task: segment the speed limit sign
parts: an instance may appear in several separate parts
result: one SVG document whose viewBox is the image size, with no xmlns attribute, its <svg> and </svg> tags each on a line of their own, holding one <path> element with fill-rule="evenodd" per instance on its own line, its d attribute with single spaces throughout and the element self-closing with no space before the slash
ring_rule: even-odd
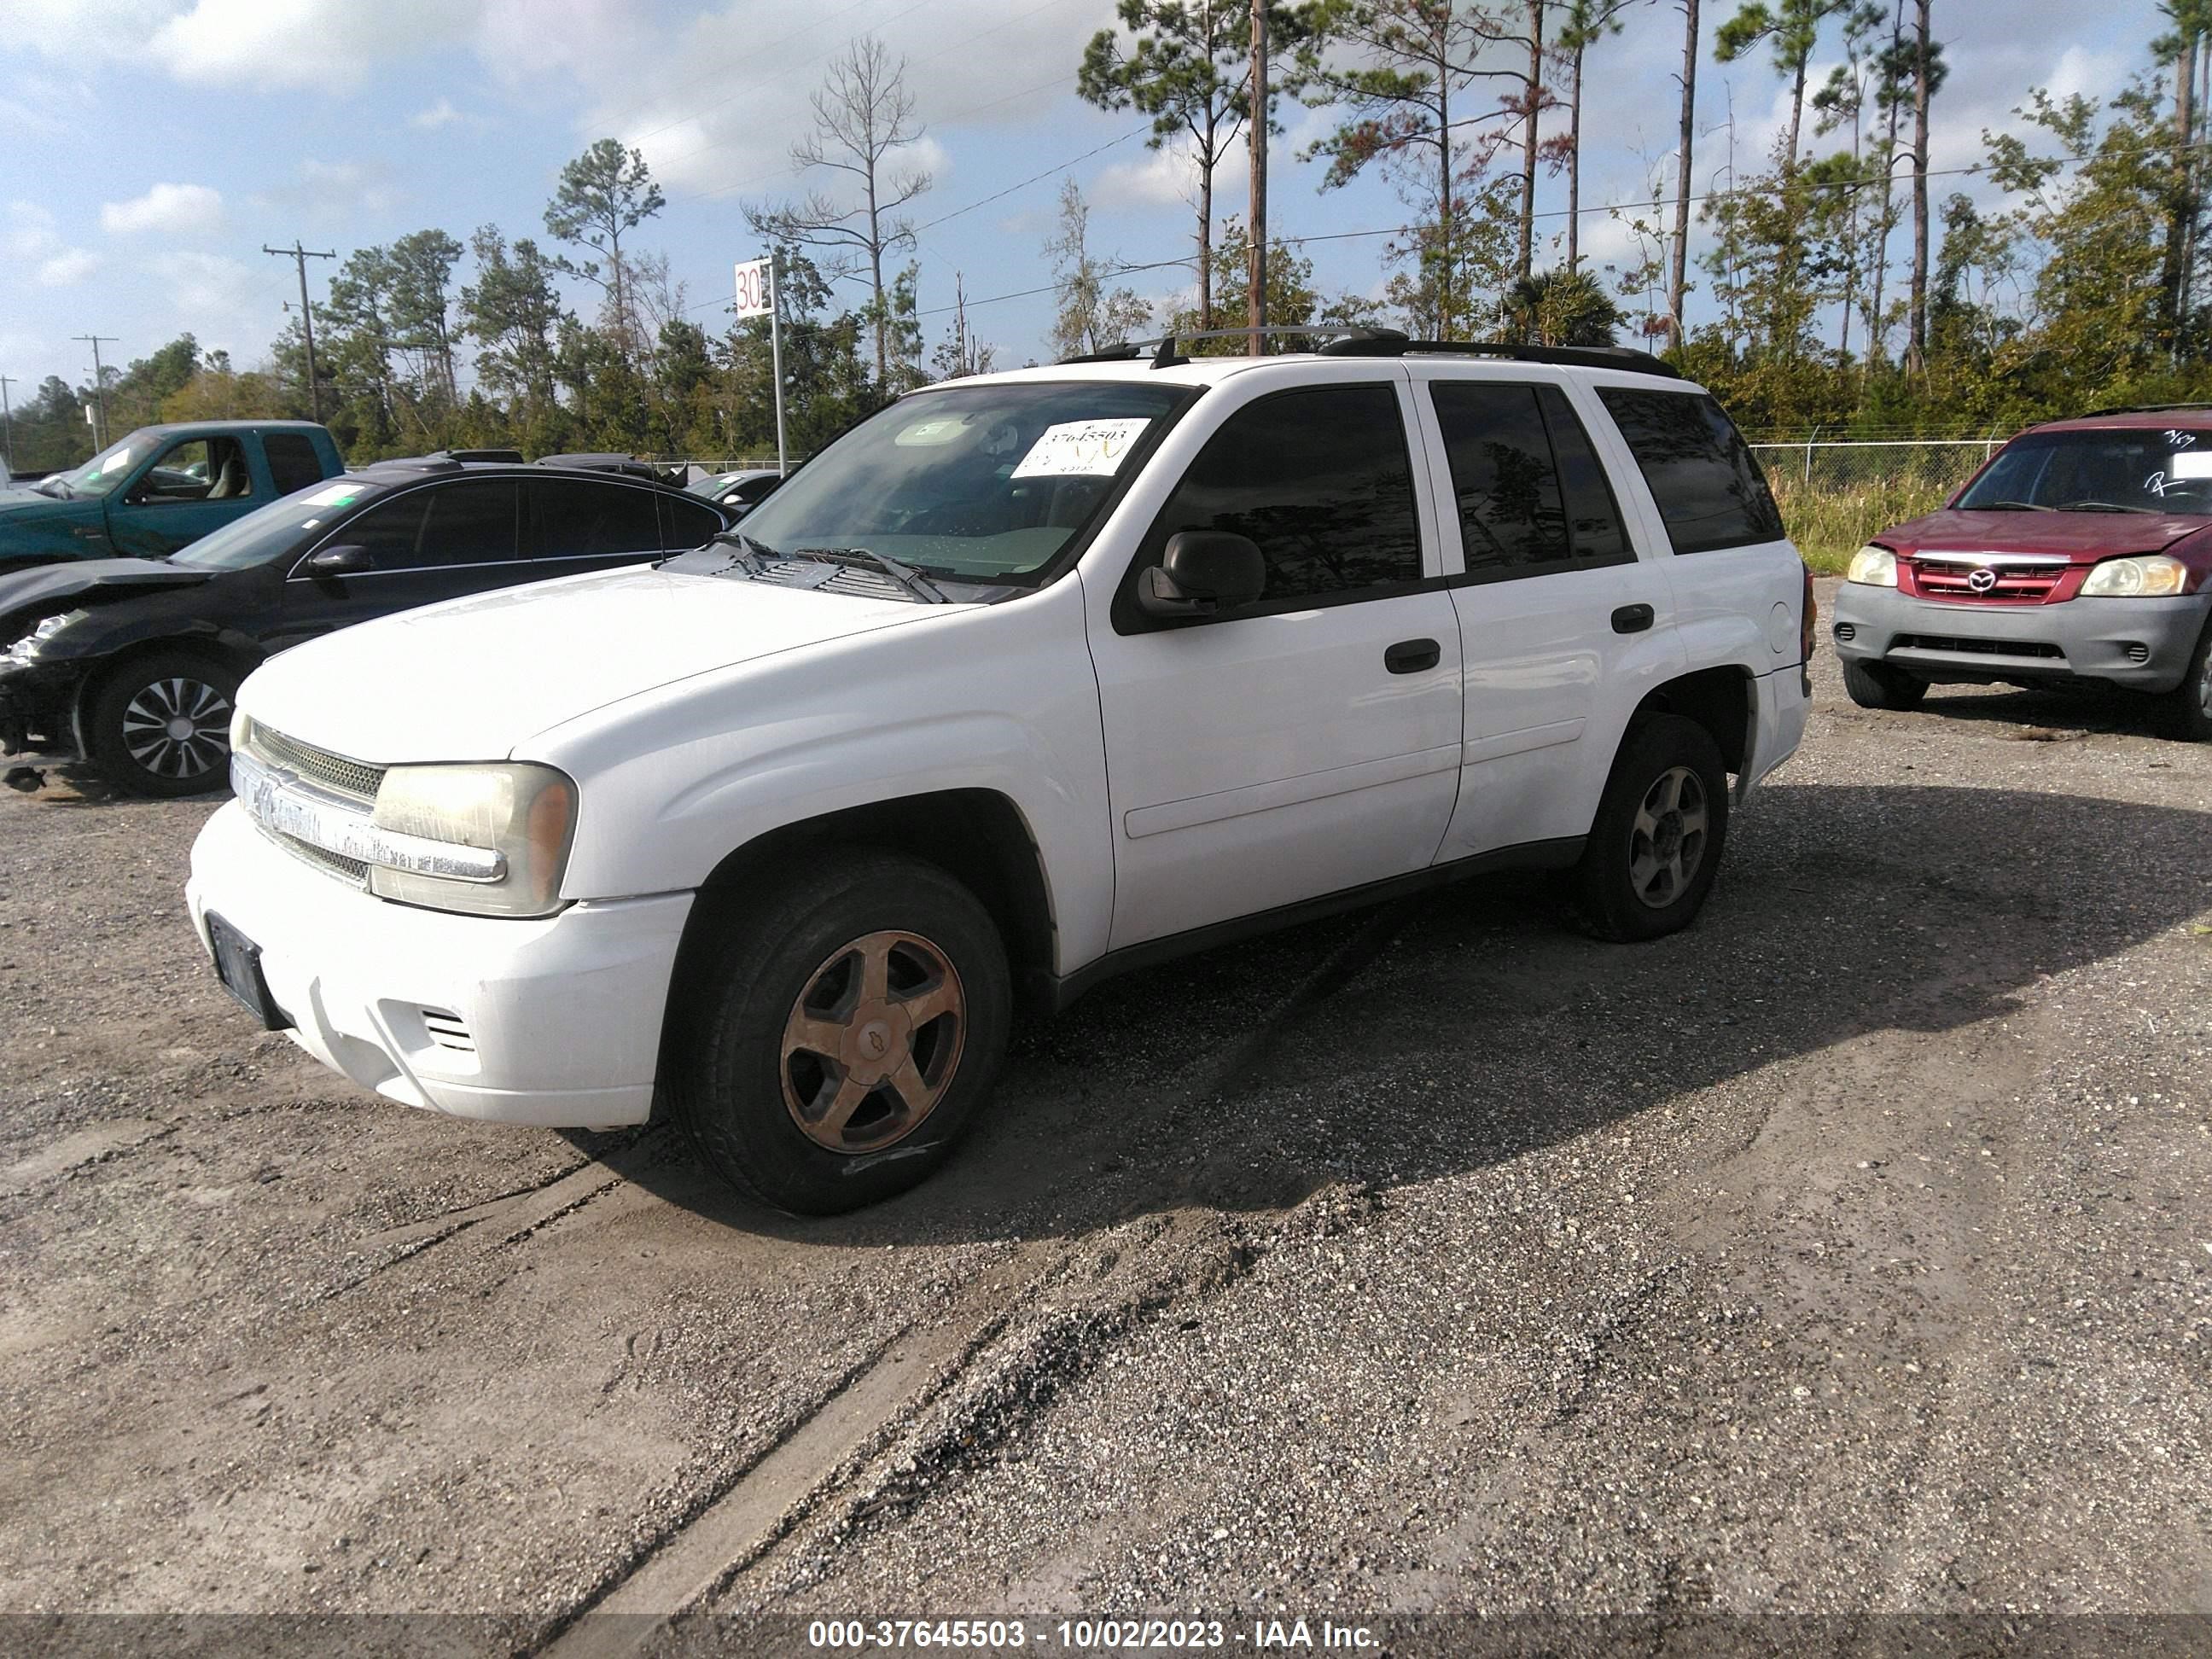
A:
<svg viewBox="0 0 2212 1659">
<path fill-rule="evenodd" d="M 735 315 L 741 319 L 769 315 L 774 307 L 771 259 L 764 258 L 735 264 Z"/>
</svg>

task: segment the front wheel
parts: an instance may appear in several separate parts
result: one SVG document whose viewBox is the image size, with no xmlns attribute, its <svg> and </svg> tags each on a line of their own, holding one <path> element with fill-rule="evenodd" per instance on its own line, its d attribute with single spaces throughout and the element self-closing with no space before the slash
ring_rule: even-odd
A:
<svg viewBox="0 0 2212 1659">
<path fill-rule="evenodd" d="M 1718 747 L 1704 726 L 1678 715 L 1658 715 L 1632 728 L 1615 761 L 1577 871 L 1581 907 L 1594 932 L 1618 941 L 1648 940 L 1677 930 L 1692 921 L 1711 888 L 1725 840 L 1728 809 L 1726 772 Z"/>
<path fill-rule="evenodd" d="M 878 1201 L 917 1183 L 941 1162 L 994 1084 L 1007 1041 L 1012 995 L 1004 945 L 989 914 L 967 890 L 937 866 L 896 854 L 831 850 L 822 867 L 788 884 L 750 914 L 739 914 L 680 996 L 666 1052 L 672 1110 L 712 1167 L 738 1188 L 775 1207 L 796 1213 L 835 1213 Z"/>
<path fill-rule="evenodd" d="M 1917 708 L 1928 691 L 1929 682 L 1882 664 L 1845 659 L 1842 665 L 1846 692 L 1857 706 L 1873 709 L 1902 711 Z"/>
<path fill-rule="evenodd" d="M 88 758 L 107 780 L 129 793 L 155 798 L 179 798 L 226 787 L 230 751 L 228 732 L 240 678 L 228 668 L 191 652 L 160 650 L 127 661 L 110 675 L 94 693 L 86 711 L 85 738 Z"/>
<path fill-rule="evenodd" d="M 2212 742 L 2212 622 L 2208 622 L 2190 661 L 2189 668 L 2180 684 L 2166 696 L 2173 734 L 2187 741 Z"/>
</svg>

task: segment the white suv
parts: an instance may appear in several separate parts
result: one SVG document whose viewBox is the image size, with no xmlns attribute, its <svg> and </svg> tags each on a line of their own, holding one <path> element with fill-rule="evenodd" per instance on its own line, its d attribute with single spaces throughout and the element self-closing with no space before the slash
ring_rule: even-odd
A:
<svg viewBox="0 0 2212 1659">
<path fill-rule="evenodd" d="M 196 844 L 189 905 L 226 984 L 265 1021 L 359 1084 L 413 1107 L 542 1126 L 611 1126 L 672 1115 L 722 1173 L 769 1203 L 798 1212 L 847 1209 L 913 1184 L 942 1158 L 993 1083 L 1016 1012 L 1049 1012 L 1114 971 L 1471 872 L 1515 866 L 1570 870 L 1589 922 L 1613 939 L 1649 939 L 1688 924 L 1713 883 L 1731 803 L 1794 751 L 1806 720 L 1812 593 L 1754 462 L 1714 400 L 1640 353 L 1437 347 L 1367 332 L 1299 356 L 1184 358 L 1176 345 L 925 387 L 852 429 L 718 542 L 655 567 L 561 580 L 374 621 L 286 653 L 245 682 L 234 739 L 236 792 Z"/>
</svg>

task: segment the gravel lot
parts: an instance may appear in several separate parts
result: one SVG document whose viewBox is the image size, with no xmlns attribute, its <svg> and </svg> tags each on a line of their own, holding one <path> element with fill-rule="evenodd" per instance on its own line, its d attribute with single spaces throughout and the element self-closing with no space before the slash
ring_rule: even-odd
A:
<svg viewBox="0 0 2212 1659">
<path fill-rule="evenodd" d="M 1540 883 L 1498 881 L 1333 921 L 1116 982 L 1020 1041 L 1000 1095 L 946 1175 L 897 1202 L 836 1222 L 791 1222 L 724 1196 L 663 1131 L 598 1138 L 468 1127 L 360 1095 L 252 1024 L 216 987 L 180 910 L 188 843 L 214 803 L 96 802 L 63 787 L 0 799 L 0 1610 L 481 1613 L 471 1645 L 705 1647 L 724 1614 L 1497 1612 L 2212 1612 L 2212 751 L 2166 741 L 2136 706 L 2087 698 L 1940 689 L 1917 714 L 1869 715 L 1844 702 L 1827 653 L 1807 747 L 1735 825 L 1721 887 L 1697 929 L 1649 947 L 1605 946 L 1563 931 Z"/>
</svg>

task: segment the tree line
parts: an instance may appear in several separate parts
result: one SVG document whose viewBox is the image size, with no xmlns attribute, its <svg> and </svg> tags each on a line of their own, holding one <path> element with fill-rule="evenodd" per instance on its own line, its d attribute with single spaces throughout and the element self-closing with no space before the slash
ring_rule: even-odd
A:
<svg viewBox="0 0 2212 1659">
<path fill-rule="evenodd" d="M 1102 109 L 1138 111 L 1192 168 L 1195 231 L 1186 270 L 1186 299 L 1158 306 L 1130 284 L 1131 263 L 1096 246 L 1081 190 L 1067 178 L 1042 253 L 1054 277 L 1053 348 L 1073 354 L 1151 331 L 1328 325 L 1395 325 L 1422 337 L 1575 344 L 1640 341 L 1717 389 L 1746 427 L 1838 435 L 2001 428 L 2088 405 L 2212 397 L 2212 285 L 2204 282 L 2205 106 L 2212 100 L 2212 0 L 2165 0 L 2134 78 L 2107 103 L 2024 88 L 2021 135 L 1985 133 L 1978 172 L 1996 200 L 1942 187 L 1929 157 L 1930 112 L 1948 79 L 1933 0 L 1747 0 L 1714 23 L 1696 0 L 1119 0 L 1117 27 L 1097 32 L 1077 65 L 1079 94 Z M 536 237 L 430 228 L 347 254 L 314 309 L 313 386 L 299 317 L 249 370 L 185 335 L 106 374 L 100 392 L 112 434 L 156 419 L 300 416 L 318 406 L 355 459 L 465 445 L 722 457 L 774 453 L 774 398 L 767 321 L 723 322 L 719 298 L 696 303 L 646 239 L 666 203 L 641 152 L 603 138 L 563 167 Z M 963 273 L 933 347 L 915 300 L 921 275 L 912 208 L 933 181 L 902 160 L 923 132 L 901 61 L 864 37 L 832 63 L 791 161 L 816 189 L 744 207 L 750 227 L 778 255 L 790 442 L 801 455 L 913 386 L 995 368 L 1001 356 L 970 320 Z M 1245 218 L 1215 213 L 1216 176 L 1303 102 L 1338 118 L 1311 149 L 1325 191 L 1378 176 L 1399 200 L 1405 222 L 1377 238 L 1381 283 L 1362 294 L 1323 294 L 1297 243 L 1270 236 L 1257 259 Z M 1583 104 L 1634 13 L 1664 8 L 1681 21 L 1677 146 L 1647 163 L 1640 204 L 1603 210 L 1632 252 L 1601 264 L 1589 258 L 1582 184 Z M 1698 72 L 1706 62 L 1761 61 L 1787 91 L 1787 116 L 1767 155 L 1741 157 L 1696 123 Z M 49 376 L 14 419 L 15 465 L 58 467 L 90 451 L 83 407 L 96 389 Z"/>
</svg>

